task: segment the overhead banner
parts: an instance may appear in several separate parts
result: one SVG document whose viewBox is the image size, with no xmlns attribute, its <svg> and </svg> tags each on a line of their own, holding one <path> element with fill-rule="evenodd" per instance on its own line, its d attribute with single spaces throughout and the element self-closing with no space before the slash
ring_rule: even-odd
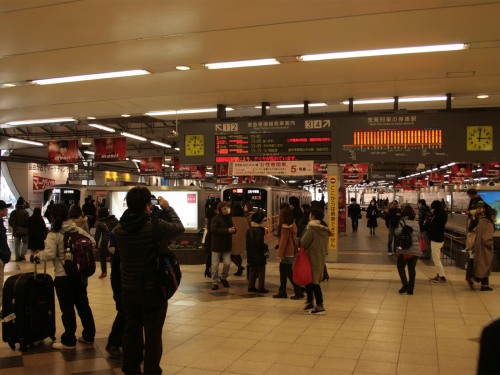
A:
<svg viewBox="0 0 500 375">
<path fill-rule="evenodd" d="M 94 140 L 95 153 L 94 158 L 95 162 L 112 162 L 125 161 L 127 156 L 127 145 L 125 137 L 110 137 L 108 138 L 100 138 Z"/>
<path fill-rule="evenodd" d="M 78 140 L 50 140 L 48 143 L 48 164 L 74 164 L 78 162 Z"/>
<path fill-rule="evenodd" d="M 83 169 L 79 170 L 73 171 L 69 173 L 69 180 L 74 181 L 93 180 L 94 180 L 94 171 L 92 170 L 86 170 Z"/>
<path fill-rule="evenodd" d="M 146 158 L 140 158 L 140 174 L 143 175 L 162 175 L 163 173 L 163 168 L 162 164 L 163 162 L 163 158 L 161 157 L 148 157 Z"/>
<path fill-rule="evenodd" d="M 229 162 L 229 175 L 234 176 L 261 176 L 265 175 L 286 176 L 310 176 L 314 174 L 314 163 L 312 160 L 306 161 L 300 161 L 290 161 L 266 162 L 262 161 L 234 162 Z"/>
</svg>

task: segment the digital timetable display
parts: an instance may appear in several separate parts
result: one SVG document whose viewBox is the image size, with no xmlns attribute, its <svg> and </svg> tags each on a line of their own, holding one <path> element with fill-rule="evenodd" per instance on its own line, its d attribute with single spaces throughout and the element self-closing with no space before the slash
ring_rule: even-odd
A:
<svg viewBox="0 0 500 375">
<path fill-rule="evenodd" d="M 442 130 L 438 129 L 400 129 L 396 130 L 380 129 L 382 130 L 358 131 L 353 131 L 353 144 L 347 144 L 342 146 L 346 149 L 360 149 L 364 148 L 371 149 L 380 149 L 419 148 L 442 148 Z"/>
<path fill-rule="evenodd" d="M 314 157 L 314 159 L 329 159 L 332 151 L 331 143 L 332 141 L 331 132 L 305 132 L 298 134 L 274 133 L 236 134 L 220 134 L 215 136 L 215 147 L 216 161 L 221 162 L 251 160 L 272 160 L 273 157 L 280 157 L 280 160 L 305 160 Z"/>
</svg>

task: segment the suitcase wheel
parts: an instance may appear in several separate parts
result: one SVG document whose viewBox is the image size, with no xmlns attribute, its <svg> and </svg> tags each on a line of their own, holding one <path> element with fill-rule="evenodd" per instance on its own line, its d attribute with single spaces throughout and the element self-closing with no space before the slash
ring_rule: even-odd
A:
<svg viewBox="0 0 500 375">
<path fill-rule="evenodd" d="M 16 346 L 15 342 L 9 341 L 8 343 L 10 348 L 13 350 L 15 350 Z"/>
</svg>

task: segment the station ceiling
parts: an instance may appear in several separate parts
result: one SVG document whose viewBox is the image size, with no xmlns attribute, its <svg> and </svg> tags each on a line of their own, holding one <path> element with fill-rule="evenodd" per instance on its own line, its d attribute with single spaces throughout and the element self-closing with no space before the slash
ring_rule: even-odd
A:
<svg viewBox="0 0 500 375">
<path fill-rule="evenodd" d="M 500 28 L 498 24 L 500 1 L 474 0 L 429 0 L 411 1 L 389 0 L 261 0 L 245 1 L 223 0 L 16 0 L 0 0 L 0 148 L 14 150 L 11 155 L 30 160 L 45 159 L 47 150 L 17 145 L 7 141 L 8 136 L 44 141 L 54 138 L 97 137 L 110 134 L 87 127 L 90 121 L 164 141 L 178 142 L 174 130 L 185 119 L 215 118 L 215 113 L 159 116 L 145 116 L 150 111 L 213 108 L 220 103 L 235 110 L 227 113 L 230 117 L 259 116 L 263 111 L 255 107 L 264 102 L 270 103 L 270 115 L 301 114 L 303 109 L 277 109 L 277 104 L 326 103 L 324 107 L 309 107 L 309 113 L 344 112 L 348 107 L 340 102 L 349 98 L 360 99 L 452 95 L 452 108 L 500 107 Z M 298 61 L 297 55 L 447 44 L 467 43 L 468 50 L 318 61 Z M 152 74 L 140 76 L 48 85 L 33 85 L 32 81 L 38 79 L 128 70 L 145 69 Z M 280 64 L 260 67 L 208 70 L 202 64 L 276 57 Z M 53 123 L 40 126 L 9 126 L 10 121 L 73 117 L 77 123 Z M 412 110 L 444 108 L 445 102 L 400 103 L 398 108 Z M 154 152 L 175 155 L 174 150 L 152 150 L 132 141 L 128 151 L 134 157 Z M 394 109 L 392 104 L 354 105 L 354 111 Z M 387 164 L 379 168 L 411 170 L 416 166 Z M 176 70 L 179 65 L 190 66 L 188 71 Z M 480 94 L 488 94 L 489 98 L 477 99 Z"/>
</svg>

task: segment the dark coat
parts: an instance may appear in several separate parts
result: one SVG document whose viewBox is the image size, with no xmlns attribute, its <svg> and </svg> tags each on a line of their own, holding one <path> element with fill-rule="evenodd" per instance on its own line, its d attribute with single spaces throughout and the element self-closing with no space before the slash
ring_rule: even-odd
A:
<svg viewBox="0 0 500 375">
<path fill-rule="evenodd" d="M 430 241 L 437 242 L 444 242 L 444 236 L 445 228 L 447 220 L 447 214 L 444 212 L 439 212 L 434 215 L 426 222 L 424 226 L 424 230 L 427 231 L 428 236 Z"/>
<path fill-rule="evenodd" d="M 118 223 L 118 219 L 113 215 L 108 216 L 103 218 L 99 218 L 98 223 L 97 221 L 96 229 L 94 237 L 98 247 L 99 247 L 101 253 L 105 254 L 108 252 L 109 238 L 110 233 L 115 227 Z M 101 241 L 99 244 L 99 239 Z"/>
<path fill-rule="evenodd" d="M 247 262 L 249 265 L 256 266 L 267 265 L 267 259 L 264 254 L 268 250 L 268 246 L 264 241 L 265 232 L 265 228 L 252 222 L 252 226 L 247 230 L 246 237 L 246 242 Z"/>
<path fill-rule="evenodd" d="M 44 250 L 44 241 L 46 237 L 48 231 L 45 222 L 41 216 L 32 216 L 27 220 L 28 234 L 28 248 L 31 250 Z"/>
<path fill-rule="evenodd" d="M 379 215 L 379 211 L 376 205 L 369 205 L 367 209 L 367 213 L 366 216 L 368 220 L 367 223 L 367 227 L 371 228 L 375 228 L 378 226 L 377 222 L 377 218 Z"/>
<path fill-rule="evenodd" d="M 23 237 L 27 235 L 27 221 L 29 217 L 29 212 L 25 209 L 23 204 L 23 206 L 16 206 L 15 210 L 11 212 L 9 219 L 9 225 L 13 228 L 13 233 L 12 233 L 14 237 Z"/>
<path fill-rule="evenodd" d="M 359 204 L 357 203 L 351 203 L 348 207 L 348 217 L 359 219 L 361 215 L 361 208 Z"/>
<path fill-rule="evenodd" d="M 212 252 L 223 253 L 230 252 L 232 247 L 232 235 L 229 231 L 229 228 L 233 226 L 232 218 L 228 215 L 223 215 L 219 213 L 211 220 L 211 224 L 210 228 L 212 239 L 211 248 Z"/>
<path fill-rule="evenodd" d="M 3 219 L 0 219 L 1 220 L 0 225 L 0 260 L 1 258 L 4 264 L 5 264 L 9 262 L 11 258 L 11 252 L 9 247 L 7 238 L 6 229 L 3 223 Z"/>
<path fill-rule="evenodd" d="M 160 249 L 156 248 L 150 216 L 146 213 L 132 213 L 128 210 L 124 213 L 114 231 L 117 247 L 119 251 L 121 259 L 121 276 L 122 290 L 139 291 L 150 290 L 158 288 L 158 279 L 156 269 L 156 260 L 158 254 L 166 253 L 168 246 L 168 241 L 184 232 L 184 228 L 182 223 L 173 208 L 169 207 L 165 210 L 167 213 L 168 221 L 158 220 L 159 230 L 159 239 L 162 245 Z"/>
</svg>

